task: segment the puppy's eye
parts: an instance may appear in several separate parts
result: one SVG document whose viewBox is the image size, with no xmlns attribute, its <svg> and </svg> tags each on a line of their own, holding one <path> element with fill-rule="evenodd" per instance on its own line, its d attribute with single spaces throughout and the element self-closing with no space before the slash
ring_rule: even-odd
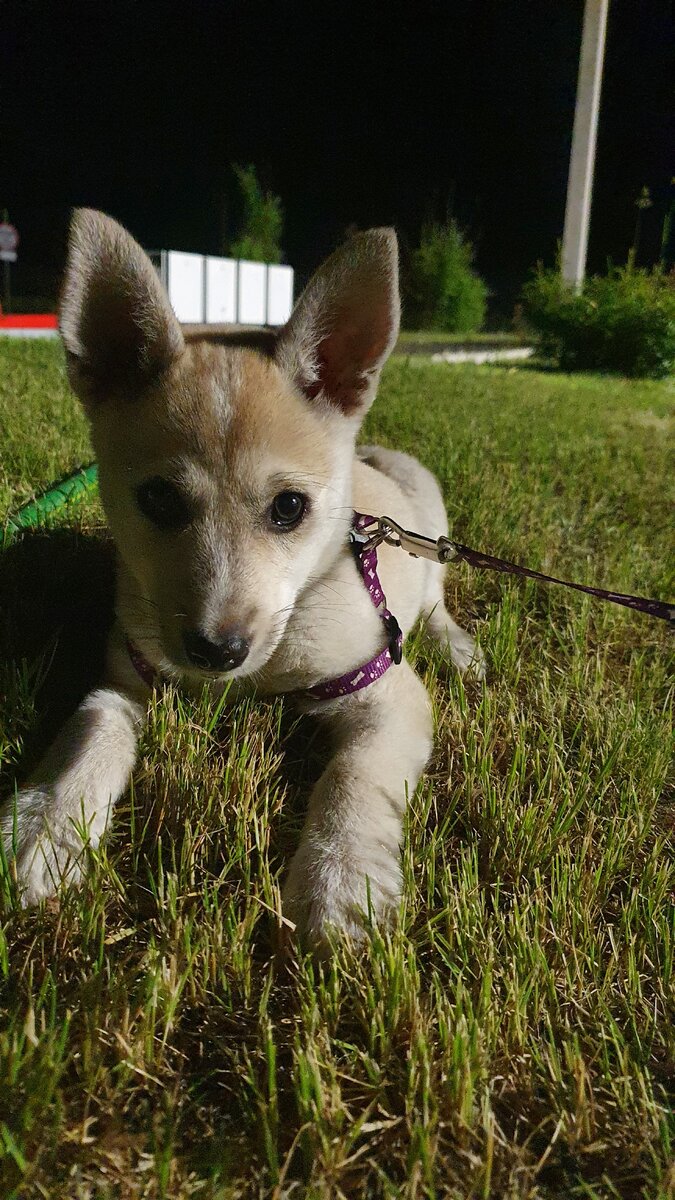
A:
<svg viewBox="0 0 675 1200">
<path fill-rule="evenodd" d="M 157 476 L 143 482 L 136 490 L 136 499 L 141 512 L 160 530 L 173 530 L 183 528 L 190 520 L 190 512 L 187 502 L 175 485 L 162 477 Z"/>
<path fill-rule="evenodd" d="M 307 498 L 299 493 L 291 491 L 280 492 L 274 499 L 270 509 L 270 518 L 273 525 L 279 529 L 290 529 L 296 527 L 304 517 L 307 507 Z"/>
</svg>

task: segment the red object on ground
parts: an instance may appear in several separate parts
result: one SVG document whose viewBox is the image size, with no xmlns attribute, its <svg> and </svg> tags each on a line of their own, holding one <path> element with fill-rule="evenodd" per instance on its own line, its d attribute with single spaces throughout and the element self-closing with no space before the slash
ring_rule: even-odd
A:
<svg viewBox="0 0 675 1200">
<path fill-rule="evenodd" d="M 56 329 L 58 325 L 56 314 L 9 314 L 7 315 L 0 315 L 0 329 L 4 328 L 49 329 Z"/>
</svg>

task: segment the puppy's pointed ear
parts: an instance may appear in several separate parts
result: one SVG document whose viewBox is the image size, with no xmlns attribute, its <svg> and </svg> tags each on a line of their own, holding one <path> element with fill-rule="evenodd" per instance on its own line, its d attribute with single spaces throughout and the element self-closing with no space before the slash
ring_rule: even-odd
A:
<svg viewBox="0 0 675 1200">
<path fill-rule="evenodd" d="M 130 398 L 171 363 L 184 349 L 183 335 L 158 276 L 148 257 L 135 240 L 116 221 L 94 210 L 78 209 L 73 214 L 59 316 L 60 331 L 66 352 L 69 377 L 74 390 L 85 403 L 105 398 L 109 394 L 123 389 Z"/>
<path fill-rule="evenodd" d="M 313 276 L 300 298 L 287 326 L 280 332 L 275 357 L 280 368 L 289 375 L 309 399 L 324 402 L 348 416 L 362 416 L 374 399 L 380 372 L 396 341 L 400 318 L 397 239 L 393 229 L 381 228 L 358 233 L 334 253 Z"/>
</svg>

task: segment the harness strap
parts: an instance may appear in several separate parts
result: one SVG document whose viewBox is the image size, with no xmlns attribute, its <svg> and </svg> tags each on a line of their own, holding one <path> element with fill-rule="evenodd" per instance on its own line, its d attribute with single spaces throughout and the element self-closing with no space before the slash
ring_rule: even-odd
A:
<svg viewBox="0 0 675 1200">
<path fill-rule="evenodd" d="M 363 665 L 336 678 L 303 690 L 303 694 L 315 700 L 331 700 L 357 692 L 377 681 L 391 666 L 401 663 L 403 635 L 396 619 L 386 606 L 386 599 L 377 572 L 377 548 L 369 538 L 359 537 L 363 530 L 378 523 L 372 516 L 355 512 L 352 525 L 352 543 L 358 568 L 372 603 L 379 612 L 388 637 L 388 643 L 380 653 Z"/>
<path fill-rule="evenodd" d="M 126 648 L 131 662 L 137 673 L 142 680 L 151 690 L 155 688 L 160 677 L 152 666 L 145 658 L 143 654 L 131 639 L 126 637 Z"/>
</svg>

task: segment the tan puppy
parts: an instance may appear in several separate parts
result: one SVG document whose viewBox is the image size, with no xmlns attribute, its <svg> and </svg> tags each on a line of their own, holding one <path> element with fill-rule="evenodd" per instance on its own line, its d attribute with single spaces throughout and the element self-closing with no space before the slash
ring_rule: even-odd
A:
<svg viewBox="0 0 675 1200">
<path fill-rule="evenodd" d="M 77 880 L 86 857 L 83 842 L 96 847 L 132 771 L 152 676 L 217 688 L 234 679 L 230 694 L 291 692 L 330 727 L 335 752 L 310 799 L 307 822 L 284 889 L 285 912 L 315 944 L 323 942 L 331 926 L 359 936 L 366 904 L 381 918 L 397 905 L 401 886 L 399 854 L 404 809 L 431 752 L 432 726 L 426 690 L 405 660 L 364 689 L 329 700 L 303 695 L 307 689 L 352 671 L 379 655 L 388 638 L 348 545 L 353 513 L 388 514 L 406 527 L 438 535 L 448 531 L 444 504 L 435 478 L 411 457 L 381 449 L 355 450 L 356 437 L 399 329 L 397 246 L 393 230 L 380 229 L 358 234 L 334 254 L 313 277 L 269 356 L 250 349 L 187 344 L 148 256 L 121 226 L 99 213 L 80 209 L 73 220 L 60 319 L 70 379 L 88 414 L 100 473 L 100 492 L 119 555 L 117 621 L 110 637 L 106 680 L 79 706 L 30 782 L 1 810 L 2 834 L 27 905 L 52 894 L 61 880 Z M 379 574 L 390 608 L 406 635 L 421 614 L 458 667 L 482 670 L 480 651 L 444 610 L 442 568 L 384 545 L 379 550 Z"/>
</svg>

